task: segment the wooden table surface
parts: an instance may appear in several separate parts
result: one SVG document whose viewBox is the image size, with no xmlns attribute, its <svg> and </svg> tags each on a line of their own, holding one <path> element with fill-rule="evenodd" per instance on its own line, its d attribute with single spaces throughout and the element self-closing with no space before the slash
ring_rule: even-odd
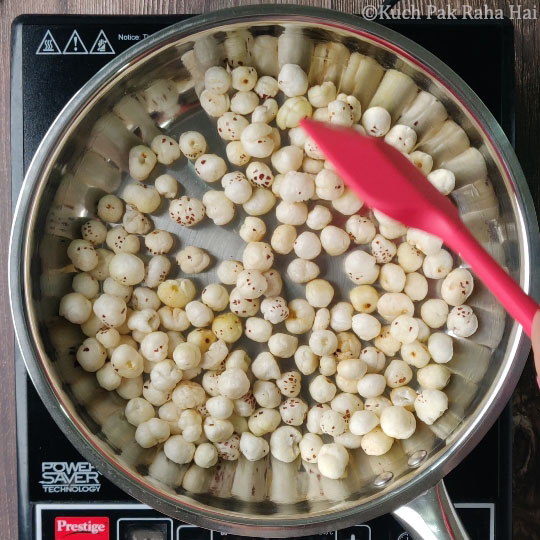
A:
<svg viewBox="0 0 540 540">
<path fill-rule="evenodd" d="M 9 309 L 7 277 L 8 241 L 11 222 L 10 199 L 9 83 L 10 23 L 17 15 L 40 13 L 89 14 L 155 14 L 198 13 L 221 8 L 262 2 L 260 0 L 245 2 L 222 0 L 124 0 L 24 0 L 0 0 L 0 161 L 0 260 L 4 266 L 0 270 L 0 352 L 0 431 L 0 538 L 5 540 L 18 538 L 17 530 L 16 463 L 15 432 L 14 366 L 13 355 L 14 342 Z M 539 484 L 540 454 L 536 453 L 536 444 L 540 442 L 540 399 L 534 380 L 532 365 L 530 359 L 514 396 L 514 434 L 513 506 L 514 538 L 531 540 L 540 538 L 538 527 L 540 520 L 540 489 Z M 540 162 L 540 108 L 538 99 L 540 88 L 540 36 L 538 20 L 521 18 L 513 20 L 515 27 L 516 92 L 516 150 L 529 182 L 539 182 Z M 414 1 L 402 0 L 403 8 L 435 6 L 442 8 L 448 4 L 455 8 L 465 6 L 499 8 L 510 16 L 508 2 L 501 0 L 418 0 Z M 367 5 L 379 5 L 379 0 L 302 0 L 291 2 L 283 2 L 324 7 L 357 14 Z M 513 0 L 513 5 L 532 10 L 537 4 L 536 0 Z M 540 190 L 536 190 L 535 202 L 537 211 L 540 207 Z"/>
</svg>

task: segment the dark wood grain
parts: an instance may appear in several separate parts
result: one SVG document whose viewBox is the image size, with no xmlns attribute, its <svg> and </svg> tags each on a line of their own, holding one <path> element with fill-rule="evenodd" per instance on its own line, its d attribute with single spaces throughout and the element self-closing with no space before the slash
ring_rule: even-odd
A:
<svg viewBox="0 0 540 540">
<path fill-rule="evenodd" d="M 9 94 L 9 55 L 10 23 L 17 15 L 25 13 L 124 14 L 151 14 L 196 13 L 227 7 L 262 3 L 258 0 L 243 1 L 215 0 L 190 1 L 186 0 L 77 0 L 30 0 L 20 1 L 0 0 L 0 251 L 0 318 L 0 447 L 0 539 L 18 539 L 17 522 L 14 375 L 13 351 L 14 343 L 8 301 L 7 279 L 8 241 L 11 220 L 10 197 Z M 540 539 L 538 528 L 540 520 L 540 489 L 539 485 L 540 457 L 537 447 L 540 443 L 540 401 L 534 378 L 530 361 L 520 382 L 514 400 L 516 433 L 515 437 L 514 482 L 514 539 Z M 540 68 L 540 37 L 538 20 L 515 19 L 516 103 L 516 149 L 526 175 L 530 182 L 538 182 L 540 169 Z M 442 8 L 448 4 L 458 9 L 465 5 L 477 8 L 484 6 L 503 9 L 507 15 L 509 2 L 502 0 L 471 0 L 464 2 L 457 0 L 402 0 L 403 8 L 435 6 Z M 366 5 L 379 5 L 379 1 L 329 0 L 299 0 L 295 2 L 281 0 L 282 3 L 320 6 L 357 14 Z M 513 4 L 529 10 L 537 6 L 537 0 L 514 0 Z M 536 190 L 535 206 L 540 209 L 540 190 Z"/>
</svg>

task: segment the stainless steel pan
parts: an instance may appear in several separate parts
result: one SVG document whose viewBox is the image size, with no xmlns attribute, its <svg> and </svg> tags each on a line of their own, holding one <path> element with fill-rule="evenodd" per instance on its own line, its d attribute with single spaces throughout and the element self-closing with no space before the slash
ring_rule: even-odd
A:
<svg viewBox="0 0 540 540">
<path fill-rule="evenodd" d="M 419 88 L 436 96 L 479 151 L 483 159 L 469 161 L 462 155 L 451 163 L 459 172 L 455 199 L 470 228 L 528 292 L 534 291 L 532 269 L 538 267 L 540 250 L 536 218 L 523 173 L 502 130 L 479 99 L 456 74 L 420 46 L 379 25 L 337 12 L 292 6 L 252 6 L 208 14 L 168 28 L 125 52 L 100 71 L 69 103 L 52 126 L 38 150 L 26 176 L 14 219 L 10 256 L 10 292 L 17 339 L 31 377 L 47 408 L 75 447 L 105 475 L 132 496 L 171 516 L 209 528 L 253 536 L 291 537 L 345 527 L 391 511 L 408 526 L 415 537 L 441 539 L 466 535 L 455 519 L 441 480 L 474 446 L 494 422 L 511 395 L 526 359 L 530 344 L 523 333 L 479 283 L 471 301 L 480 319 L 480 331 L 469 340 L 458 340 L 452 363 L 451 408 L 431 429 L 422 425 L 414 436 L 380 458 L 368 458 L 359 450 L 353 452 L 348 479 L 340 481 L 320 480 L 315 471 L 298 463 L 288 465 L 269 459 L 253 464 L 245 461 L 223 463 L 208 471 L 169 463 L 160 449 L 143 450 L 133 441 L 133 429 L 122 416 L 123 400 L 98 388 L 92 376 L 75 367 L 74 350 L 80 339 L 78 331 L 57 318 L 58 298 L 68 290 L 72 277 L 66 256 L 66 247 L 83 220 L 94 214 L 96 198 L 120 185 L 125 176 L 127 149 L 142 137 L 146 141 L 157 127 L 175 135 L 192 126 L 209 134 L 216 132 L 196 103 L 203 69 L 224 59 L 224 42 L 234 36 L 248 48 L 227 48 L 237 61 L 263 63 L 261 56 L 249 57 L 253 36 L 286 34 L 278 53 L 282 60 L 303 64 L 306 69 L 318 62 L 327 76 L 339 80 L 353 50 L 379 61 L 380 65 L 409 74 Z M 206 226 L 179 232 L 182 244 L 205 245 L 216 258 L 239 256 L 238 220 L 225 229 Z M 173 81 L 179 107 L 149 113 L 141 94 L 161 80 Z M 188 192 L 196 195 L 205 190 L 185 160 L 175 170 Z M 154 222 L 161 228 L 173 228 L 164 208 Z M 210 147 L 223 151 L 219 137 L 209 135 Z M 327 273 L 338 281 L 342 278 L 334 266 L 328 264 Z M 201 282 L 215 280 L 214 270 L 201 276 Z M 371 90 L 363 86 L 358 92 L 365 98 Z"/>
</svg>

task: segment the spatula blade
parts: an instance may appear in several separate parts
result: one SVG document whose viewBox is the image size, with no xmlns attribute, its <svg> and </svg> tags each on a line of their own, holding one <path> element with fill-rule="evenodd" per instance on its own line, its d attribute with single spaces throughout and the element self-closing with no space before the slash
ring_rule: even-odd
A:
<svg viewBox="0 0 540 540">
<path fill-rule="evenodd" d="M 418 168 L 402 153 L 380 138 L 366 136 L 351 128 L 338 127 L 304 118 L 301 125 L 322 151 L 348 186 L 369 206 L 408 226 L 422 229 L 441 237 L 441 231 L 436 229 L 441 226 L 446 227 L 447 219 L 442 220 L 438 218 L 443 214 L 454 219 L 459 219 L 458 212 L 449 199 L 437 191 Z"/>
</svg>

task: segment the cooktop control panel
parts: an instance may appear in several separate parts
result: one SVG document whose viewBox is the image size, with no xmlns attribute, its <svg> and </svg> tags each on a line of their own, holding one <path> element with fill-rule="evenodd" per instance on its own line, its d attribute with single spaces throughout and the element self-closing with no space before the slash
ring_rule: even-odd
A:
<svg viewBox="0 0 540 540">
<path fill-rule="evenodd" d="M 35 505 L 36 540 L 110 540 L 243 540 L 245 537 L 208 530 L 178 521 L 159 514 L 147 506 L 134 503 L 123 504 L 111 503 L 69 504 L 39 504 Z M 300 540 L 412 540 L 408 533 L 393 520 L 384 516 L 370 522 L 323 534 L 304 536 Z M 490 540 L 495 539 L 495 503 L 456 503 L 458 511 L 471 538 Z"/>
</svg>

